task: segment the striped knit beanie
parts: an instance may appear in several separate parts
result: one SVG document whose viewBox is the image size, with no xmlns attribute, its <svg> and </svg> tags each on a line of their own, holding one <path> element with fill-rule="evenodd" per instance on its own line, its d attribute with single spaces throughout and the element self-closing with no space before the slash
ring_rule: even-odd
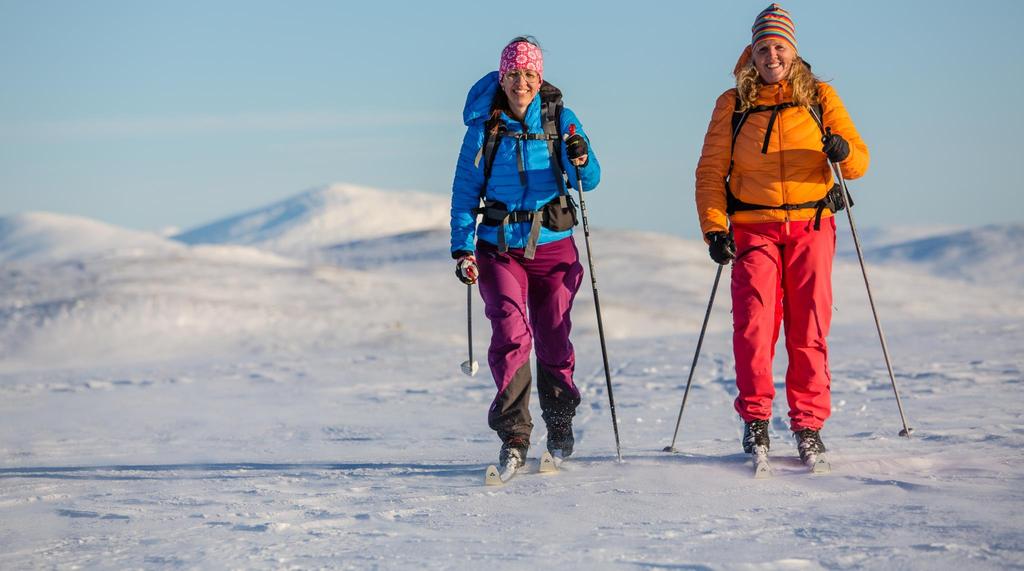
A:
<svg viewBox="0 0 1024 571">
<path fill-rule="evenodd" d="M 795 27 L 789 13 L 778 4 L 773 3 L 761 12 L 756 18 L 752 27 L 752 38 L 751 45 L 756 45 L 759 41 L 770 38 L 781 39 L 792 45 L 795 50 L 797 46 L 795 31 Z"/>
</svg>

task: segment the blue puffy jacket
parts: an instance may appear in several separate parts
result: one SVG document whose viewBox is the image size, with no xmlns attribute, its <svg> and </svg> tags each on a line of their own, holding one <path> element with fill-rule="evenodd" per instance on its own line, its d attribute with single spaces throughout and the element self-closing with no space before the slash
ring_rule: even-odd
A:
<svg viewBox="0 0 1024 571">
<path fill-rule="evenodd" d="M 499 86 L 497 71 L 485 76 L 474 85 L 469 92 L 463 114 L 465 123 L 468 127 L 459 155 L 453 185 L 451 208 L 451 251 L 474 251 L 474 236 L 497 246 L 499 226 L 476 225 L 476 219 L 471 210 L 478 207 L 484 180 L 484 157 L 478 159 L 486 137 L 484 125 L 490 115 L 493 98 Z M 547 142 L 540 140 L 521 141 L 527 186 L 521 185 L 516 152 L 517 140 L 511 137 L 501 137 L 486 189 L 486 199 L 503 202 L 510 211 L 536 211 L 558 196 L 562 182 L 554 177 Z M 599 185 L 600 167 L 593 148 L 574 113 L 568 108 L 562 108 L 560 131 L 563 135 L 569 132 L 569 125 L 574 124 L 577 132 L 587 139 L 589 161 L 579 170 L 583 188 L 587 192 Z M 529 222 L 508 224 L 506 235 L 509 248 L 526 247 L 530 229 Z M 543 133 L 540 97 L 538 93 L 527 109 L 524 122 L 528 133 Z M 538 244 L 550 243 L 571 236 L 572 230 L 557 232 L 541 227 Z M 571 185 L 576 188 L 575 170 L 567 158 L 564 145 L 560 145 L 562 165 L 566 165 Z M 502 118 L 508 131 L 523 131 L 524 124 L 503 114 Z"/>
</svg>

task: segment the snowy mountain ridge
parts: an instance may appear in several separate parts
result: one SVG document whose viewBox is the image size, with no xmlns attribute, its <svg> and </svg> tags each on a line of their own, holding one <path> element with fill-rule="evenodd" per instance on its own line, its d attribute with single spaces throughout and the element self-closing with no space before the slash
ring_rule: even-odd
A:
<svg viewBox="0 0 1024 571">
<path fill-rule="evenodd" d="M 172 238 L 188 244 L 211 243 L 231 243 L 258 247 L 289 255 L 304 254 L 335 244 L 445 226 L 448 218 L 449 202 L 441 195 L 411 191 L 388 191 L 348 184 L 334 184 L 312 189 L 281 201 L 237 215 L 218 220 L 178 234 Z"/>
<path fill-rule="evenodd" d="M 989 225 L 872 248 L 865 252 L 865 257 L 871 262 L 887 265 L 897 265 L 914 266 L 926 270 L 935 275 L 962 280 L 972 283 L 997 283 L 1024 286 L 1024 254 L 1019 246 L 1024 242 L 1024 224 Z"/>
<path fill-rule="evenodd" d="M 0 276 L 0 359 L 54 363 L 131 354 L 141 342 L 153 356 L 206 351 L 211 345 L 248 346 L 282 343 L 299 345 L 351 341 L 341 324 L 363 322 L 362 336 L 392 335 L 394 326 L 434 336 L 428 324 L 450 318 L 442 308 L 460 289 L 451 274 L 447 230 L 438 227 L 375 236 L 373 232 L 322 232 L 322 225 L 343 210 L 345 219 L 382 220 L 372 205 L 376 191 L 337 185 L 279 203 L 302 208 L 270 208 L 232 218 L 218 227 L 221 233 L 191 231 L 194 246 L 85 219 L 41 213 L 0 218 L 0 259 L 13 263 Z M 654 233 L 597 229 L 593 239 L 610 339 L 676 334 L 699 327 L 715 269 L 702 242 Z M 910 319 L 946 319 L 960 315 L 1016 315 L 1024 312 L 1016 297 L 990 293 L 988 283 L 955 281 L 954 269 L 943 266 L 949 244 L 963 244 L 963 231 L 946 240 L 930 238 L 936 245 L 910 263 L 876 263 L 869 249 L 870 274 L 882 292 L 878 302 L 888 316 Z M 835 265 L 836 305 L 843 313 L 840 322 L 868 320 L 862 283 L 856 261 L 840 256 Z M 397 218 L 419 225 L 417 203 L 435 208 L 444 200 L 397 192 L 387 199 L 406 208 Z M 292 244 L 291 258 L 241 243 Z M 728 313 L 716 313 L 710 329 L 724 332 L 729 326 Z M 581 294 L 576 301 L 581 316 L 593 312 L 590 296 Z M 577 322 L 577 332 L 592 333 L 595 324 L 586 319 Z M 976 230 L 992 240 L 1003 232 L 999 227 Z M 728 295 L 721 295 L 719 306 L 729 306 Z M 576 233 L 580 251 L 585 253 L 581 233 Z M 286 211 L 302 215 L 271 217 Z M 200 235 L 220 241 L 198 242 Z M 1014 227 L 1004 229 L 1012 239 Z M 997 263 L 1007 264 L 1002 253 Z"/>
<path fill-rule="evenodd" d="M 128 255 L 144 252 L 178 252 L 185 249 L 180 243 L 163 238 L 155 234 L 131 230 L 83 217 L 46 212 L 30 212 L 0 217 L 0 263 L 13 262 L 41 262 L 84 257 L 103 253 Z"/>
</svg>

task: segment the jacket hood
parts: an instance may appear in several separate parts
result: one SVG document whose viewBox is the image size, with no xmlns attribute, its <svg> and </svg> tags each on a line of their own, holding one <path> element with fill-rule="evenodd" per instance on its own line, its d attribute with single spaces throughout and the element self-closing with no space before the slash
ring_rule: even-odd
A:
<svg viewBox="0 0 1024 571">
<path fill-rule="evenodd" d="M 499 85 L 499 71 L 492 71 L 476 82 L 468 92 L 463 113 L 464 124 L 468 126 L 475 123 L 486 121 L 490 114 L 494 97 Z"/>
<path fill-rule="evenodd" d="M 742 52 L 739 57 L 734 67 L 733 71 L 733 75 L 737 76 L 744 67 L 751 61 L 752 55 L 752 45 L 747 45 Z"/>
</svg>

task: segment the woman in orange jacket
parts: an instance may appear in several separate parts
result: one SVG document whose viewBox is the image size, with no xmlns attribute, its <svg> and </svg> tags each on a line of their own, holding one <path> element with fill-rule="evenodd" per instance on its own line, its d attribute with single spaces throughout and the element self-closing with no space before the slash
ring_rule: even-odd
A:
<svg viewBox="0 0 1024 571">
<path fill-rule="evenodd" d="M 825 449 L 819 433 L 831 410 L 827 339 L 830 324 L 832 300 L 831 274 L 836 235 L 833 215 L 843 201 L 828 161 L 838 164 L 847 179 L 862 177 L 868 166 L 869 153 L 834 88 L 818 80 L 798 54 L 795 30 L 790 14 L 774 3 L 755 18 L 751 42 L 735 67 L 736 87 L 719 96 L 708 129 L 696 173 L 696 202 L 702 230 L 715 263 L 732 263 L 733 339 L 738 394 L 734 406 L 745 423 L 743 446 L 746 453 L 766 454 L 769 446 L 768 428 L 774 394 L 772 365 L 780 324 L 784 322 L 789 360 L 786 381 L 790 428 L 795 434 L 801 459 L 811 464 Z"/>
</svg>

